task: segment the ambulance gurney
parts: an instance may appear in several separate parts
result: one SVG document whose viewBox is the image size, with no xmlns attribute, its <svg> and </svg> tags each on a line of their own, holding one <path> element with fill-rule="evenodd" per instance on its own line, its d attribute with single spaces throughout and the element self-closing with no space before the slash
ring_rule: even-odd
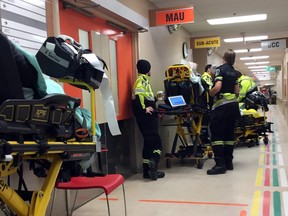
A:
<svg viewBox="0 0 288 216">
<path fill-rule="evenodd" d="M 238 119 L 235 130 L 235 133 L 238 143 L 243 143 L 250 147 L 254 145 L 259 145 L 259 139 L 262 138 L 265 145 L 267 145 L 269 141 L 266 133 L 272 133 L 271 126 L 272 122 L 267 122 L 266 112 L 269 111 L 268 105 L 268 98 L 260 92 L 256 91 L 250 93 L 246 96 L 244 106 L 245 108 L 241 110 L 241 117 Z M 258 111 L 261 107 L 263 114 L 260 114 Z"/>
<path fill-rule="evenodd" d="M 190 158 L 196 160 L 196 165 L 200 170 L 203 166 L 202 158 L 206 155 L 212 158 L 212 152 L 210 148 L 210 142 L 208 146 L 203 141 L 208 139 L 208 130 L 203 134 L 203 128 L 208 127 L 202 125 L 204 116 L 208 113 L 207 104 L 203 102 L 203 95 L 199 90 L 199 83 L 193 83 L 191 80 L 191 72 L 189 66 L 178 64 L 169 67 L 165 72 L 166 80 L 164 81 L 165 91 L 165 104 L 160 104 L 158 107 L 158 113 L 164 115 L 174 115 L 176 122 L 175 124 L 165 124 L 161 126 L 176 126 L 176 130 L 172 146 L 171 152 L 165 154 L 166 160 L 166 167 L 171 168 L 171 158 Z M 179 95 L 183 97 L 184 101 L 184 105 L 175 107 L 171 102 L 171 98 L 178 97 Z M 206 137 L 206 139 L 202 139 L 203 135 Z M 182 143 L 179 146 L 178 140 Z"/>
<path fill-rule="evenodd" d="M 83 160 L 94 161 L 92 157 L 96 151 L 96 140 L 95 118 L 93 118 L 91 126 L 91 134 L 85 139 L 78 137 L 76 131 L 79 124 L 75 116 L 76 111 L 81 101 L 64 94 L 59 94 L 47 95 L 41 98 L 33 99 L 34 95 L 32 94 L 32 99 L 24 99 L 24 94 L 14 94 L 11 98 L 0 104 L 0 163 L 1 169 L 0 180 L 3 187 L 0 193 L 0 210 L 7 215 L 17 215 L 21 216 L 36 215 L 45 215 L 46 210 L 57 178 L 62 166 L 63 161 L 75 161 L 74 165 L 80 164 Z M 15 48 L 13 44 L 7 41 L 7 38 L 0 36 L 0 43 L 6 45 L 5 55 L 0 55 L 0 62 L 2 73 L 7 72 L 11 67 L 15 69 L 14 74 L 20 76 L 21 65 L 33 70 L 32 65 L 38 70 L 37 61 L 32 56 L 27 64 L 28 58 L 19 52 L 8 52 L 10 48 Z M 101 80 L 97 74 L 97 81 L 94 75 L 95 71 L 88 61 L 82 59 L 80 54 L 79 58 L 71 59 L 69 65 L 78 65 L 74 61 L 80 61 L 79 65 L 74 72 L 81 80 L 76 85 L 87 87 L 91 90 L 99 87 Z M 27 187 L 23 178 L 23 165 L 25 160 L 29 163 L 43 161 L 41 165 L 47 167 L 47 173 L 33 172 L 38 176 L 44 177 L 43 185 L 40 189 L 32 188 L 32 191 Z M 19 182 L 18 189 L 13 189 L 9 182 L 6 183 L 7 178 L 16 173 L 19 175 Z M 10 59 L 13 65 L 5 65 L 5 61 L 7 53 L 9 53 Z M 18 64 L 13 59 L 16 55 L 24 61 Z M 41 64 L 41 68 L 48 67 L 49 63 L 43 61 Z M 39 83 L 31 85 L 32 91 L 39 87 Z M 78 73 L 80 69 L 86 76 L 82 76 Z M 19 82 L 22 89 L 23 77 Z M 58 59 L 62 63 L 68 66 L 65 61 Z M 72 80 L 75 79 L 72 75 L 68 77 Z M 51 56 L 50 52 L 49 57 L 55 59 L 56 56 Z M 50 44 L 50 49 L 53 49 L 53 44 Z M 95 95 L 91 98 L 95 99 Z M 96 101 L 90 103 L 95 104 Z"/>
</svg>

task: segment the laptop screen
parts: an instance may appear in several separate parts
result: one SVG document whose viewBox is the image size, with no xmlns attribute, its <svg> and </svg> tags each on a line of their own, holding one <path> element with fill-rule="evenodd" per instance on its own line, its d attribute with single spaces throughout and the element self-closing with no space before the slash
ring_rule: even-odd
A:
<svg viewBox="0 0 288 216">
<path fill-rule="evenodd" d="M 175 107 L 182 106 L 186 105 L 186 103 L 182 95 L 177 95 L 179 96 L 174 96 L 168 97 L 168 99 L 172 107 Z"/>
</svg>

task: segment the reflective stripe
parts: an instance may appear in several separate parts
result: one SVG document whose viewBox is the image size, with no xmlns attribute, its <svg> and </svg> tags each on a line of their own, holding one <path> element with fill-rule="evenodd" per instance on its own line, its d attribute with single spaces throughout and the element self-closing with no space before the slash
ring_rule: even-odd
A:
<svg viewBox="0 0 288 216">
<path fill-rule="evenodd" d="M 134 89 L 135 93 L 144 93 L 146 91 L 143 89 L 135 89 L 135 91 Z"/>
<path fill-rule="evenodd" d="M 223 77 L 222 76 L 218 76 L 214 79 L 214 83 L 217 81 L 222 81 L 223 79 Z"/>
<path fill-rule="evenodd" d="M 153 154 L 157 153 L 157 154 L 161 155 L 161 150 L 157 149 L 159 150 L 155 150 L 154 149 Z"/>
<path fill-rule="evenodd" d="M 147 164 L 151 161 L 149 159 L 143 159 L 143 163 Z"/>
<path fill-rule="evenodd" d="M 222 94 L 223 98 L 225 98 L 227 100 L 232 100 L 236 98 L 236 95 L 234 94 L 229 93 L 226 93 Z"/>
<path fill-rule="evenodd" d="M 235 100 L 225 101 L 224 101 L 218 104 L 217 102 L 218 102 L 217 100 L 216 103 L 213 105 L 212 110 L 213 110 L 218 107 L 223 105 L 235 102 L 237 102 L 237 99 L 233 99 Z"/>
<path fill-rule="evenodd" d="M 219 95 L 223 97 L 222 98 L 216 101 L 213 106 L 212 109 L 213 110 L 217 107 L 230 103 L 235 102 L 237 102 L 237 99 L 235 94 L 229 93 L 224 93 Z"/>
<path fill-rule="evenodd" d="M 145 99 L 151 101 L 155 101 L 155 98 L 153 97 L 145 97 Z"/>
<path fill-rule="evenodd" d="M 212 141 L 212 146 L 220 145 L 224 145 L 224 142 L 222 141 Z"/>
<path fill-rule="evenodd" d="M 224 141 L 224 145 L 234 145 L 234 141 Z"/>
</svg>

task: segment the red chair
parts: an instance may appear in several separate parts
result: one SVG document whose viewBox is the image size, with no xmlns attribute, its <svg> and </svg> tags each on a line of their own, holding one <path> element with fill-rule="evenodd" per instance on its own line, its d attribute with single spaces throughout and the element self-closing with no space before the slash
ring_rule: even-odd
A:
<svg viewBox="0 0 288 216">
<path fill-rule="evenodd" d="M 106 196 L 108 212 L 108 215 L 110 216 L 110 207 L 109 202 L 108 195 L 121 185 L 122 185 L 123 195 L 124 200 L 125 216 L 127 216 L 126 199 L 125 195 L 124 182 L 125 181 L 123 176 L 119 174 L 109 174 L 104 176 L 88 177 L 82 177 L 84 176 L 76 177 L 72 177 L 70 181 L 68 182 L 57 182 L 55 186 L 55 189 L 73 190 L 78 190 L 76 191 L 83 189 L 94 189 L 99 188 L 103 189 Z M 72 208 L 70 216 L 72 216 L 75 203 L 77 196 L 77 192 L 75 198 Z M 53 204 L 55 200 L 55 193 L 54 196 L 50 215 L 52 215 L 53 205 Z"/>
</svg>

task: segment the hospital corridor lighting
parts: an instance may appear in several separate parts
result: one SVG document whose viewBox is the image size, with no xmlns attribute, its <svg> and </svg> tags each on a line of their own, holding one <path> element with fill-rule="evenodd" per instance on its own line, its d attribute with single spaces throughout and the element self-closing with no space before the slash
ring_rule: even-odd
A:
<svg viewBox="0 0 288 216">
<path fill-rule="evenodd" d="M 263 61 L 265 62 L 248 62 L 243 64 L 248 65 L 255 65 L 264 64 L 268 64 L 271 62 L 267 61 Z"/>
<path fill-rule="evenodd" d="M 208 19 L 207 22 L 211 25 L 216 25 L 227 24 L 236 23 L 249 22 L 265 20 L 267 19 L 267 14 L 256 14 L 256 15 L 238 16 L 229 17 L 214 19 Z"/>
<path fill-rule="evenodd" d="M 268 56 L 255 56 L 251 57 L 241 57 L 240 60 L 249 60 L 262 59 L 266 59 L 270 57 Z"/>
<path fill-rule="evenodd" d="M 254 52 L 258 52 L 262 51 L 262 48 L 252 48 L 250 49 L 244 49 L 234 50 L 235 53 L 239 53 Z"/>
<path fill-rule="evenodd" d="M 226 42 L 227 43 L 240 42 L 253 41 L 264 40 L 268 39 L 268 36 L 264 35 L 266 36 L 257 36 L 245 37 L 233 38 L 229 38 L 223 39 L 225 43 Z"/>
</svg>

